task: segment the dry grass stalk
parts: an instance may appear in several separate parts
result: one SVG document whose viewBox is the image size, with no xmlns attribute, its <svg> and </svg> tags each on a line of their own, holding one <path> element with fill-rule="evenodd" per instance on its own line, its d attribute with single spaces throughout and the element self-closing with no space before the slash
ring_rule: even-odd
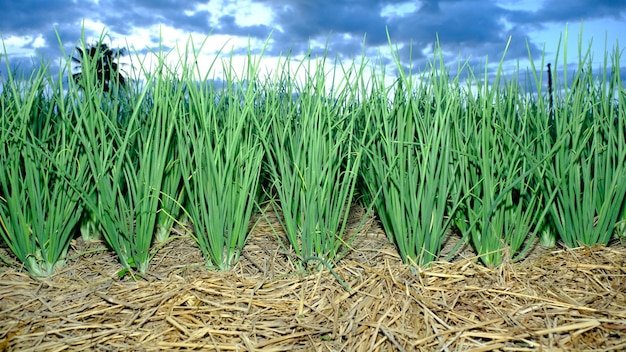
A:
<svg viewBox="0 0 626 352">
<path fill-rule="evenodd" d="M 116 274 L 120 269 L 116 258 L 99 243 L 86 244 L 77 239 L 71 254 L 82 253 L 52 278 L 35 280 L 15 267 L 0 267 L 0 349 L 32 351 L 73 350 L 172 350 L 195 349 L 229 351 L 339 350 L 346 351 L 574 350 L 618 350 L 626 348 L 626 248 L 622 246 L 546 251 L 521 263 L 508 263 L 496 270 L 487 269 L 474 258 L 460 256 L 453 262 L 437 262 L 416 272 L 404 264 L 375 222 L 370 228 L 357 236 L 353 250 L 335 269 L 353 290 L 348 293 L 329 272 L 298 273 L 267 224 L 255 227 L 241 261 L 231 272 L 210 272 L 203 268 L 204 259 L 190 238 L 177 238 L 166 244 L 152 261 L 149 273 L 143 280 L 119 279 Z"/>
</svg>

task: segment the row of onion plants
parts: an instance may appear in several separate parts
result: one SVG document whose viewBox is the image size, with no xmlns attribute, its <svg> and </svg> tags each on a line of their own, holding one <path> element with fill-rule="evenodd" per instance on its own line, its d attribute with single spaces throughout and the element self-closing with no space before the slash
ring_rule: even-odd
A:
<svg viewBox="0 0 626 352">
<path fill-rule="evenodd" d="M 262 56 L 248 55 L 244 67 L 234 67 L 233 57 L 216 56 L 209 71 L 200 78 L 198 49 L 191 44 L 181 50 L 152 52 L 156 64 L 149 66 L 134 55 L 131 66 L 139 68 L 141 79 L 104 86 L 98 80 L 101 63 L 85 55 L 80 80 L 63 80 L 70 75 L 70 63 L 53 77 L 45 64 L 26 78 L 10 71 L 0 93 L 0 227 L 3 241 L 33 276 L 48 276 L 64 263 L 71 240 L 79 233 L 86 240 L 102 237 L 119 258 L 123 272 L 146 273 L 153 254 L 168 240 L 173 226 L 178 223 L 195 239 L 210 268 L 225 270 L 236 264 L 248 238 L 253 212 L 271 208 L 280 213 L 277 234 L 300 268 L 321 267 L 331 268 L 353 247 L 347 229 L 350 206 L 357 200 L 374 211 L 404 262 L 421 266 L 437 259 L 452 229 L 463 236 L 458 245 L 471 244 L 486 265 L 495 266 L 507 258 L 521 259 L 537 241 L 552 246 L 558 239 L 568 246 L 607 244 L 625 221 L 626 173 L 626 97 L 619 73 L 619 50 L 604 61 L 603 75 L 593 76 L 590 56 L 580 51 L 573 80 L 554 70 L 554 104 L 548 103 L 542 63 L 528 72 L 532 89 L 523 88 L 517 79 L 505 80 L 501 63 L 492 79 L 486 65 L 484 77 L 476 76 L 470 67 L 458 65 L 456 75 L 451 75 L 440 55 L 419 75 L 405 69 L 396 55 L 397 78 L 389 85 L 382 67 L 369 66 L 365 57 L 350 64 L 324 56 L 299 60 L 284 56 L 266 78 L 260 75 Z M 220 63 L 224 84 L 210 76 Z M 563 67 L 570 69 L 564 52 Z"/>
</svg>

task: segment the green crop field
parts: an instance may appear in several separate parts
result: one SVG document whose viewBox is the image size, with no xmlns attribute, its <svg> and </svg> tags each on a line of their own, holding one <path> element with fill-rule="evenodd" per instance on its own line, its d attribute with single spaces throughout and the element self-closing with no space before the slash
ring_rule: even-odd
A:
<svg viewBox="0 0 626 352">
<path fill-rule="evenodd" d="M 459 72 L 451 76 L 439 54 L 421 73 L 407 71 L 396 56 L 397 73 L 390 82 L 383 69 L 365 59 L 346 63 L 329 57 L 309 58 L 299 61 L 284 56 L 271 76 L 261 74 L 262 55 L 249 55 L 245 68 L 236 70 L 227 52 L 216 58 L 211 67 L 225 71 L 224 84 L 215 84 L 210 73 L 198 78 L 197 49 L 190 44 L 186 50 L 154 53 L 159 59 L 154 68 L 145 67 L 137 54 L 130 53 L 132 65 L 143 72 L 141 81 L 125 77 L 115 60 L 119 53 L 103 45 L 83 45 L 78 57 L 67 61 L 58 75 L 52 75 L 47 64 L 25 77 L 5 64 L 7 78 L 0 82 L 0 230 L 2 241 L 33 276 L 49 276 L 64 264 L 71 240 L 78 235 L 88 240 L 102 236 L 121 261 L 122 271 L 143 274 L 149 270 L 150 260 L 175 224 L 186 225 L 204 255 L 208 268 L 228 271 L 237 261 L 246 242 L 251 216 L 267 206 L 282 213 L 280 224 L 287 240 L 283 245 L 299 267 L 333 268 L 352 247 L 346 228 L 349 205 L 358 202 L 375 214 L 405 263 L 421 266 L 439 258 L 443 240 L 455 229 L 474 248 L 486 266 L 498 266 L 506 256 L 518 260 L 538 240 L 546 246 L 560 241 L 568 247 L 607 244 L 623 235 L 626 218 L 626 92 L 620 76 L 620 49 L 605 53 L 599 75 L 587 50 L 580 46 L 575 52 L 577 68 L 568 65 L 571 53 L 562 50 L 552 64 L 550 89 L 543 59 L 526 71 L 505 75 L 501 64 L 494 77 L 461 64 Z M 335 61 L 335 70 L 329 75 L 323 68 Z M 82 71 L 72 74 L 77 63 Z"/>
</svg>

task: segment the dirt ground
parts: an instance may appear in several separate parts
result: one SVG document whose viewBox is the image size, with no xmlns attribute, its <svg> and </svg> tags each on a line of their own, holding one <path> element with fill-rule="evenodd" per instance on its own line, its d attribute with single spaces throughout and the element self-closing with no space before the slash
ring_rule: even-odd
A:
<svg viewBox="0 0 626 352">
<path fill-rule="evenodd" d="M 299 272 L 271 229 L 270 218 L 259 221 L 252 231 L 239 262 L 231 271 L 217 272 L 206 269 L 202 255 L 190 237 L 178 231 L 156 254 L 145 277 L 117 276 L 121 268 L 114 254 L 101 242 L 73 241 L 67 265 L 53 277 L 34 280 L 16 264 L 3 264 L 0 268 L 0 350 L 19 351 L 146 351 L 169 350 L 246 351 L 614 351 L 626 350 L 626 247 L 620 244 L 604 247 L 570 249 L 537 247 L 529 257 L 518 263 L 507 262 L 495 269 L 485 268 L 467 247 L 450 262 L 435 262 L 429 268 L 413 269 L 402 262 L 375 219 L 370 219 L 355 239 L 350 252 L 334 269 L 350 288 L 344 287 L 330 271 Z M 452 235 L 445 249 L 451 248 L 456 240 Z M 5 247 L 0 254 L 5 258 L 12 258 Z M 355 216 L 363 215 L 357 208 Z"/>
</svg>

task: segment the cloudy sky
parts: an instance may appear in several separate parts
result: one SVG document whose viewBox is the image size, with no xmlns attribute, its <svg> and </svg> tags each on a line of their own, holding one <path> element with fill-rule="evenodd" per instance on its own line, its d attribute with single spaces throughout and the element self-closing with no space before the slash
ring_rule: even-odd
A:
<svg viewBox="0 0 626 352">
<path fill-rule="evenodd" d="M 169 0 L 27 0 L 17 1 L 1 0 L 2 15 L 0 32 L 11 65 L 28 69 L 32 63 L 31 57 L 59 58 L 62 54 L 57 33 L 69 55 L 81 36 L 82 24 L 87 38 L 96 38 L 106 28 L 114 46 L 130 45 L 143 52 L 160 44 L 169 49 L 191 37 L 197 44 L 210 34 L 202 52 L 203 57 L 213 57 L 221 47 L 237 56 L 245 54 L 249 45 L 253 52 L 258 52 L 269 37 L 269 41 L 264 56 L 266 64 L 271 67 L 272 58 L 289 53 L 296 59 L 312 48 L 314 56 L 321 54 L 327 44 L 329 57 L 351 60 L 365 52 L 368 59 L 390 64 L 387 29 L 404 65 L 421 69 L 432 54 L 434 44 L 438 37 L 447 63 L 454 68 L 459 59 L 478 66 L 488 58 L 489 62 L 499 62 L 509 37 L 511 41 L 506 58 L 506 68 L 513 68 L 518 61 L 521 67 L 527 66 L 528 48 L 538 61 L 545 46 L 546 62 L 554 59 L 559 37 L 569 25 L 569 61 L 575 64 L 579 30 L 583 21 L 583 43 L 586 47 L 593 37 L 594 66 L 602 64 L 605 40 L 610 50 L 618 38 L 626 47 L 626 0 L 572 0 L 568 1 L 546 0 L 432 0 L 414 1 L 392 0 L 194 0 L 185 1 Z M 6 56 L 2 55 L 0 71 L 5 72 Z M 412 46 L 412 62 L 408 57 Z"/>
</svg>

